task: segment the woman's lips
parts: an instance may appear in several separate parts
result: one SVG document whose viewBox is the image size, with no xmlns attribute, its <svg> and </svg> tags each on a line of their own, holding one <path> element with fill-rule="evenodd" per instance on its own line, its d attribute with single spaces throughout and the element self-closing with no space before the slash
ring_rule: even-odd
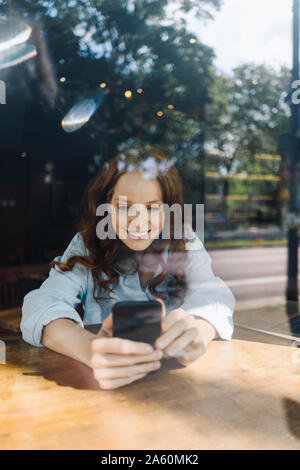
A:
<svg viewBox="0 0 300 470">
<path fill-rule="evenodd" d="M 131 232 L 127 231 L 129 238 L 135 240 L 143 240 L 148 238 L 148 234 L 150 231 L 150 230 L 146 232 Z"/>
</svg>

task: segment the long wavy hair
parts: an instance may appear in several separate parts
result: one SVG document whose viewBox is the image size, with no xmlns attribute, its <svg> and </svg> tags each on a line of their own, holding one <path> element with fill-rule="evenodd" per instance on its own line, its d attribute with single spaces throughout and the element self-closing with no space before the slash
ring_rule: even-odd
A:
<svg viewBox="0 0 300 470">
<path fill-rule="evenodd" d="M 182 301 L 186 291 L 186 284 L 184 271 L 188 261 L 188 257 L 185 247 L 184 226 L 182 221 L 182 239 L 174 239 L 174 215 L 171 210 L 169 222 L 170 238 L 166 240 L 161 238 L 162 232 L 147 249 L 137 255 L 135 251 L 127 247 L 117 236 L 113 239 L 107 238 L 103 240 L 99 239 L 96 232 L 96 227 L 100 220 L 96 213 L 97 207 L 101 204 L 110 203 L 113 195 L 116 183 L 123 174 L 133 171 L 139 171 L 153 178 L 157 178 L 162 190 L 163 201 L 169 207 L 176 203 L 180 205 L 183 214 L 184 204 L 182 183 L 177 170 L 172 161 L 158 149 L 148 146 L 130 149 L 116 156 L 99 171 L 89 184 L 86 191 L 86 207 L 77 226 L 89 255 L 84 256 L 72 255 L 65 263 L 54 261 L 50 262 L 51 267 L 57 266 L 63 271 L 71 271 L 77 262 L 91 270 L 94 284 L 93 295 L 95 300 L 99 301 L 103 292 L 113 292 L 119 281 L 120 273 L 125 275 L 132 274 L 138 271 L 145 272 L 146 260 L 154 260 L 155 268 L 159 263 L 162 267 L 161 272 L 150 280 L 149 289 L 153 296 L 166 300 L 168 296 L 178 299 Z M 168 279 L 166 295 L 157 289 L 170 273 L 172 279 Z M 163 251 L 168 246 L 169 250 L 167 263 L 163 260 Z M 131 261 L 131 266 L 126 270 L 121 265 L 124 260 Z M 108 279 L 101 279 L 101 272 L 106 273 Z M 98 286 L 99 294 L 95 295 Z"/>
</svg>

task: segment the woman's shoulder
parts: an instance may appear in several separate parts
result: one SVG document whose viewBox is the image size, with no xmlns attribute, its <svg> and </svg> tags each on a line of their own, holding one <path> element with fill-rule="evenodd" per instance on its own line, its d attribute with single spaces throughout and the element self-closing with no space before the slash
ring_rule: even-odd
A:
<svg viewBox="0 0 300 470">
<path fill-rule="evenodd" d="M 77 232 L 70 241 L 64 252 L 62 256 L 62 260 L 63 262 L 71 256 L 74 255 L 84 256 L 89 255 L 89 251 L 85 245 L 82 232 Z"/>
<path fill-rule="evenodd" d="M 80 247 L 86 251 L 87 249 L 84 242 L 83 233 L 81 232 L 77 232 L 74 236 L 72 240 L 74 240 L 74 245 Z"/>
</svg>

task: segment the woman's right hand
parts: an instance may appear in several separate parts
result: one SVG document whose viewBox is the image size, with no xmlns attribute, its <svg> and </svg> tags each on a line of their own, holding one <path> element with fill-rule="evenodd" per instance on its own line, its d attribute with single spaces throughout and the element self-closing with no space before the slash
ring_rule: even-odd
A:
<svg viewBox="0 0 300 470">
<path fill-rule="evenodd" d="M 101 388 L 106 390 L 118 388 L 140 379 L 145 376 L 151 371 L 159 369 L 161 365 L 160 359 L 164 356 L 161 350 L 151 348 L 153 347 L 146 343 L 129 340 L 116 337 L 112 337 L 112 313 L 104 321 L 100 330 L 96 338 L 91 341 L 91 348 L 92 350 L 90 363 L 94 376 Z"/>
</svg>

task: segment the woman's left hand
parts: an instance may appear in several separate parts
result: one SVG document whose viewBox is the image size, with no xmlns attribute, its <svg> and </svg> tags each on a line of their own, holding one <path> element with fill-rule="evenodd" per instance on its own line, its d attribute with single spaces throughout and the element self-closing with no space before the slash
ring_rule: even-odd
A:
<svg viewBox="0 0 300 470">
<path fill-rule="evenodd" d="M 163 333 L 154 343 L 155 347 L 164 350 L 167 355 L 173 357 L 185 367 L 200 357 L 206 352 L 206 346 L 216 337 L 217 333 L 213 325 L 206 320 L 200 317 L 196 317 L 187 313 L 183 308 L 178 308 L 172 311 L 166 316 L 165 306 L 161 299 L 156 298 L 163 305 L 163 311 L 161 327 Z"/>
</svg>

